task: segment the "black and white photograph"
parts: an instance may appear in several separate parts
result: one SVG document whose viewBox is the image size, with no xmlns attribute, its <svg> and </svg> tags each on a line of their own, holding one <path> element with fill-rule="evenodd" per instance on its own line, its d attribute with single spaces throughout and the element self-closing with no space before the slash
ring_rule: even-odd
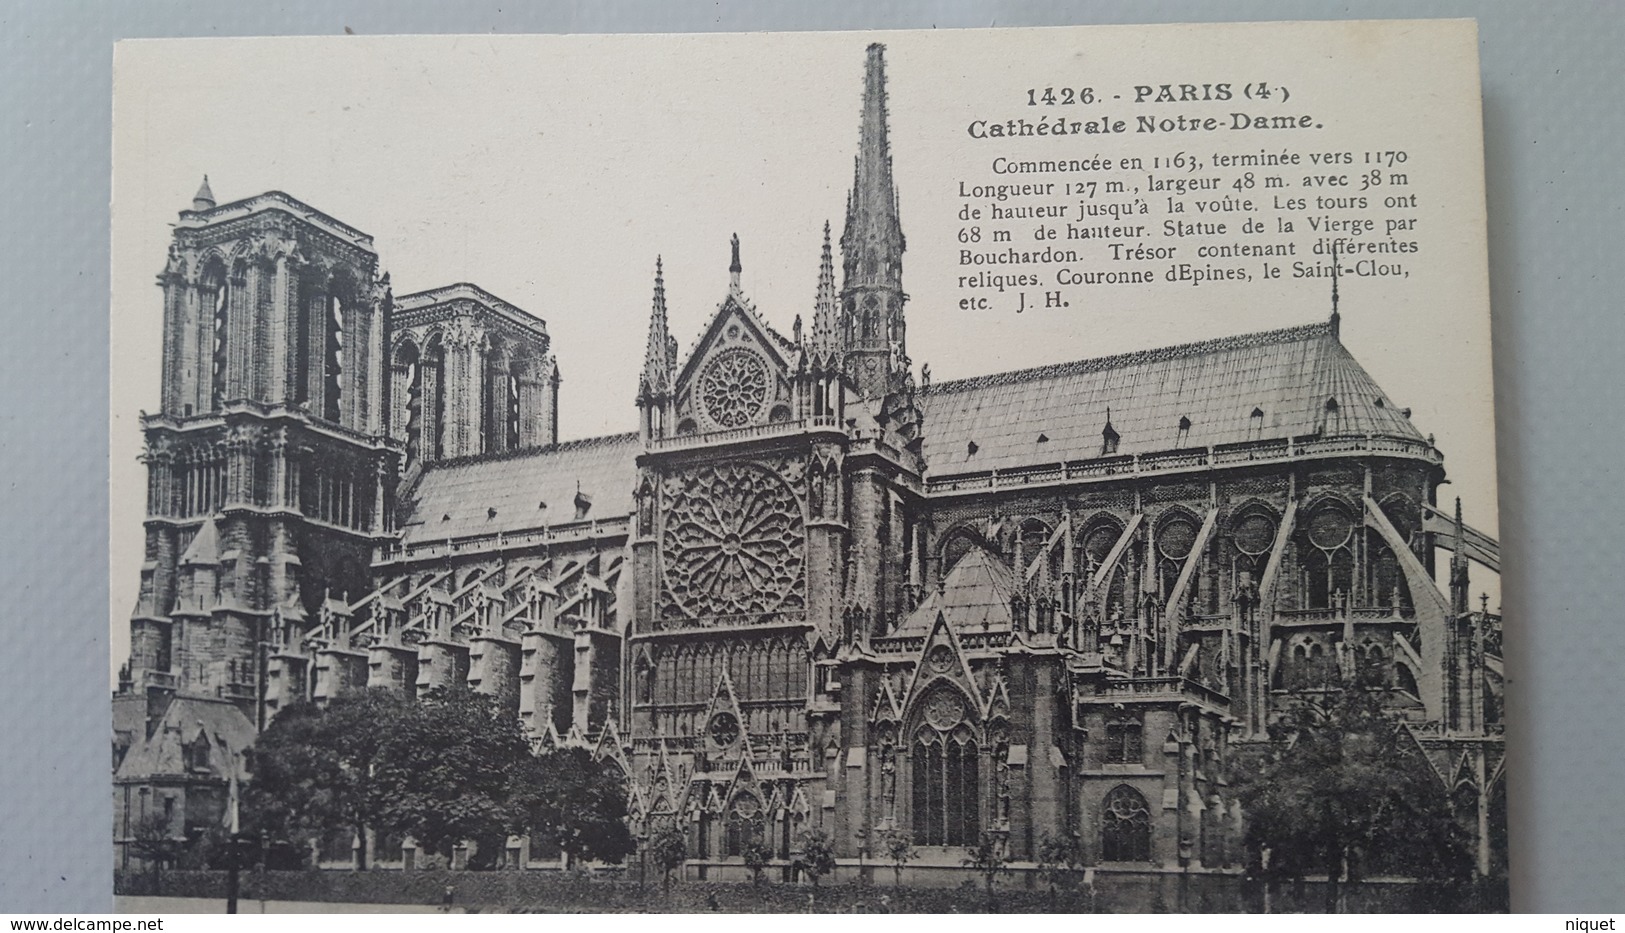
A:
<svg viewBox="0 0 1625 933">
<path fill-rule="evenodd" d="M 1478 40 L 1471 20 L 822 33 L 124 40 L 114 55 L 109 536 L 114 887 L 119 911 L 1054 913 L 1506 912 L 1509 906 L 1503 633 Z"/>
</svg>

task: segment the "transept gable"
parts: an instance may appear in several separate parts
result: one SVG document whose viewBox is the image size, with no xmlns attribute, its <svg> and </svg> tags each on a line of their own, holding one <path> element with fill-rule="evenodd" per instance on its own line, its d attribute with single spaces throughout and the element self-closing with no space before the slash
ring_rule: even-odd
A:
<svg viewBox="0 0 1625 933">
<path fill-rule="evenodd" d="M 949 684 L 980 711 L 982 692 L 977 687 L 976 679 L 956 634 L 940 612 L 919 653 L 907 691 L 903 708 L 911 715 L 915 714 L 922 698 L 943 682 Z"/>
<path fill-rule="evenodd" d="M 674 380 L 680 433 L 688 421 L 700 432 L 732 429 L 779 419 L 788 419 L 791 380 L 794 369 L 793 348 L 760 317 L 751 303 L 735 286 L 725 296 Z"/>
<path fill-rule="evenodd" d="M 717 306 L 695 346 L 683 363 L 677 374 L 677 382 L 680 387 L 690 381 L 698 363 L 705 359 L 707 353 L 722 344 L 747 340 L 781 370 L 792 367 L 795 347 L 767 323 L 753 303 L 743 292 L 736 279 Z M 729 332 L 729 327 L 738 327 L 737 331 Z"/>
</svg>

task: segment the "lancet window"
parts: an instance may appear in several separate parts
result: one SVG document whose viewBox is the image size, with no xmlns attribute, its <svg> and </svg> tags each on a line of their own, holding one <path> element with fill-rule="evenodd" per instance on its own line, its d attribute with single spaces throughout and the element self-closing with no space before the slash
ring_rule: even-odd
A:
<svg viewBox="0 0 1625 933">
<path fill-rule="evenodd" d="M 1377 608 L 1407 610 L 1411 607 L 1409 591 L 1402 573 L 1398 557 L 1378 531 L 1368 528 L 1366 532 L 1366 561 L 1364 577 L 1368 605 Z M 1413 534 L 1413 523 L 1398 502 L 1382 504 L 1383 514 L 1402 538 L 1409 541 Z"/>
<path fill-rule="evenodd" d="M 217 410 L 222 407 L 227 390 L 227 369 L 229 337 L 229 285 L 224 266 L 216 260 L 206 269 L 200 290 L 201 298 L 210 314 L 211 354 L 210 370 L 211 374 L 211 410 Z"/>
<path fill-rule="evenodd" d="M 1119 785 L 1106 796 L 1102 803 L 1101 826 L 1102 861 L 1115 862 L 1146 861 L 1150 860 L 1150 812 L 1144 796 L 1127 785 Z"/>
<path fill-rule="evenodd" d="M 1334 609 L 1337 603 L 1350 597 L 1354 579 L 1354 521 L 1347 510 L 1337 503 L 1320 507 L 1309 518 L 1300 539 L 1300 548 L 1303 583 L 1302 592 L 1306 609 Z"/>
<path fill-rule="evenodd" d="M 750 846 L 763 844 L 765 837 L 765 818 L 760 801 L 751 794 L 740 794 L 730 805 L 726 819 L 725 844 L 725 855 L 731 857 L 742 857 Z"/>
<path fill-rule="evenodd" d="M 1160 595 L 1165 599 L 1171 596 L 1186 561 L 1191 555 L 1198 529 L 1196 523 L 1189 515 L 1178 513 L 1163 522 L 1157 530 L 1155 538 Z"/>
<path fill-rule="evenodd" d="M 323 417 L 332 422 L 340 421 L 342 408 L 341 401 L 347 387 L 344 365 L 346 314 L 348 309 L 337 295 L 329 293 L 323 298 L 323 354 L 324 376 Z"/>
<path fill-rule="evenodd" d="M 912 778 L 912 819 L 914 836 L 918 844 L 960 846 L 977 844 L 981 822 L 980 767 L 979 743 L 967 720 L 964 702 L 956 692 L 940 689 L 926 701 L 923 722 L 916 732 L 911 762 Z"/>
</svg>

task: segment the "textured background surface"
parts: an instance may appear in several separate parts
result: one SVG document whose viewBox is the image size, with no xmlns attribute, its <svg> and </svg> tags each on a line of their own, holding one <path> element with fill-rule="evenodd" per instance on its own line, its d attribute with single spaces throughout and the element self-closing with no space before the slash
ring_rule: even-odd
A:
<svg viewBox="0 0 1625 933">
<path fill-rule="evenodd" d="M 36 0 L 0 12 L 0 161 L 6 205 L 0 224 L 9 300 L 1 314 L 0 385 L 6 433 L 0 452 L 0 591 L 5 594 L 0 690 L 0 911 L 103 911 L 111 908 L 109 741 L 106 626 L 107 302 L 111 49 L 121 37 L 436 32 L 624 32 L 923 27 L 1312 18 L 1476 17 L 1480 20 L 1503 541 L 1508 566 L 1503 582 L 1509 664 L 1514 906 L 1520 910 L 1573 913 L 1618 909 L 1625 852 L 1625 725 L 1617 683 L 1625 657 L 1611 615 L 1622 510 L 1613 478 L 1622 453 L 1618 350 L 1625 345 L 1617 283 L 1625 120 L 1616 105 L 1620 68 L 1609 63 L 1625 35 L 1625 11 L 1610 4 L 1429 2 L 1184 2 L 791 4 L 554 3 L 515 10 L 507 3 L 262 3 L 70 4 Z"/>
</svg>

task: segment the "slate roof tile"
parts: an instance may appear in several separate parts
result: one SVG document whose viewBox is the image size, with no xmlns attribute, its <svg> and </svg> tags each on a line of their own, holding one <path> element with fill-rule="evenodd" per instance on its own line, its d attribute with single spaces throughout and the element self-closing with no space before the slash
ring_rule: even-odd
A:
<svg viewBox="0 0 1625 933">
<path fill-rule="evenodd" d="M 1107 417 L 1119 438 L 1118 455 L 1317 434 L 1386 435 L 1420 440 L 1422 436 L 1338 341 L 1334 324 L 1321 323 L 935 384 L 922 393 L 927 466 L 937 476 L 1101 457 Z M 1327 411 L 1326 400 L 1336 398 L 1336 412 Z M 1189 429 L 1181 432 L 1181 418 L 1189 419 Z"/>
<path fill-rule="evenodd" d="M 591 500 L 586 518 L 624 517 L 632 511 L 636 471 L 635 459 L 642 446 L 636 432 L 570 441 L 552 446 L 498 455 L 435 463 L 424 472 L 413 491 L 415 504 L 402 536 L 405 544 L 552 526 L 577 521 L 577 492 Z"/>
</svg>

